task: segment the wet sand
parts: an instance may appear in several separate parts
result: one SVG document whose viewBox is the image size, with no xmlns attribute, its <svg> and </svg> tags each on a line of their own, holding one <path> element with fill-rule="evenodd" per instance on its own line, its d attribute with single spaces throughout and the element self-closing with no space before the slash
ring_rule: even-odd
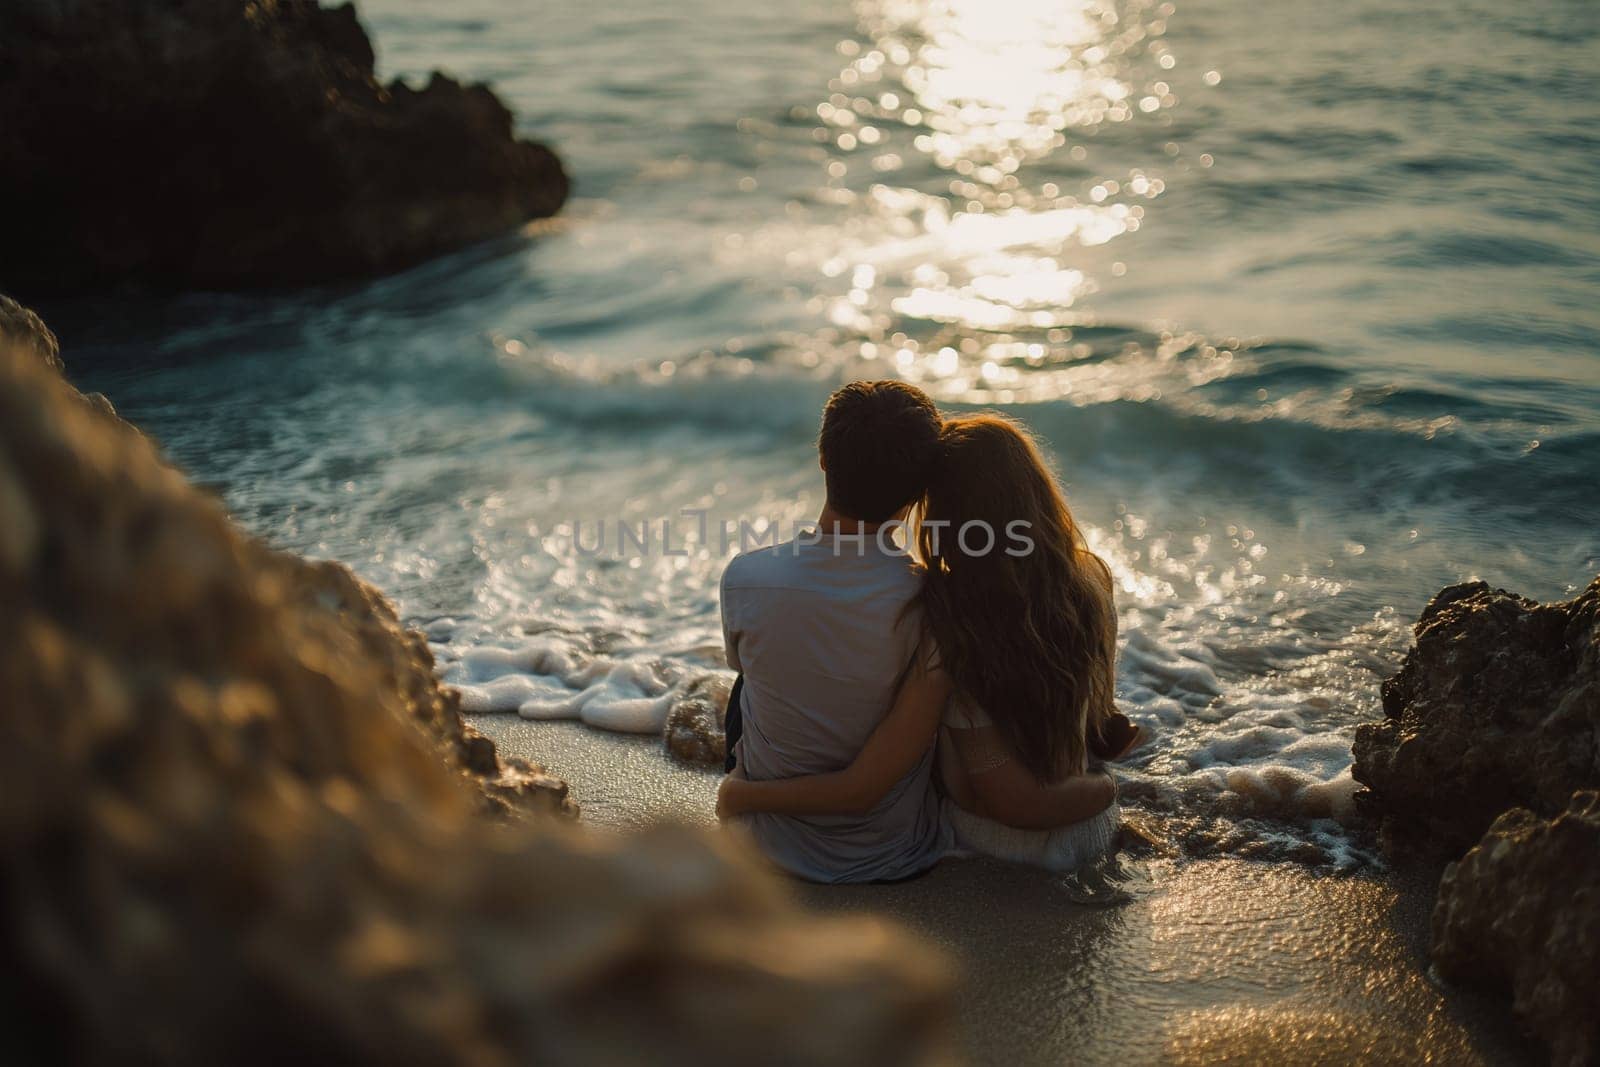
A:
<svg viewBox="0 0 1600 1067">
<path fill-rule="evenodd" d="M 817 910 L 877 913 L 915 930 L 950 953 L 962 975 L 956 1038 L 970 1063 L 1029 1067 L 1036 1064 L 1371 1063 L 1515 1064 L 1544 1062 L 1539 1048 L 1519 1037 L 1503 1002 L 1435 984 L 1426 973 L 1426 925 L 1432 897 L 1430 878 L 1379 873 L 1329 875 L 1293 864 L 1223 859 L 1188 862 L 1160 859 L 1136 860 L 1131 902 L 1098 908 L 1073 902 L 1057 876 L 989 860 L 955 859 L 906 884 L 844 887 L 795 886 L 798 897 Z M 711 824 L 717 776 L 669 762 L 654 739 L 601 734 L 571 723 L 534 723 L 500 715 L 472 720 L 510 753 L 534 759 L 568 780 L 590 826 L 623 830 L 662 820 Z"/>
</svg>

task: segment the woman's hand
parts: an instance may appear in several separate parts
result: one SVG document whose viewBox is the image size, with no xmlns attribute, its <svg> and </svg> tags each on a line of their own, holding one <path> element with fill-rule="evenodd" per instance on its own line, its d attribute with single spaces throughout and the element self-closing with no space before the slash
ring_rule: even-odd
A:
<svg viewBox="0 0 1600 1067">
<path fill-rule="evenodd" d="M 741 770 L 737 768 L 724 778 L 719 787 L 716 808 L 716 815 L 719 821 L 724 822 L 745 813 L 747 809 L 744 804 L 743 787 L 748 784 Z"/>
</svg>

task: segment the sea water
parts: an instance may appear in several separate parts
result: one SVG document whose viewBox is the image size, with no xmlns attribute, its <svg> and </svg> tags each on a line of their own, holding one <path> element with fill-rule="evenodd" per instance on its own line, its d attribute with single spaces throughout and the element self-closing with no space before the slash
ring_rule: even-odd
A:
<svg viewBox="0 0 1600 1067">
<path fill-rule="evenodd" d="M 384 73 L 419 78 L 434 67 L 494 83 L 526 133 L 556 145 L 576 182 L 562 218 L 377 282 L 291 294 L 85 301 L 49 308 L 80 386 L 102 390 L 254 531 L 287 549 L 343 560 L 390 593 L 427 636 L 470 712 L 577 719 L 599 730 L 655 733 L 682 688 L 721 668 L 716 581 L 740 537 L 782 534 L 822 506 L 813 441 L 822 400 L 850 377 L 904 377 L 954 411 L 999 408 L 1039 434 L 1091 539 L 1115 572 L 1121 629 L 1120 702 L 1154 737 L 1127 765 L 1123 803 L 1169 820 L 1186 850 L 1351 859 L 1349 742 L 1408 645 L 1410 621 L 1439 586 L 1475 577 L 1543 599 L 1568 596 L 1600 570 L 1600 98 L 1593 73 L 1600 12 L 1589 0 L 1425 0 L 1279 5 L 1233 0 L 835 0 L 570 3 L 364 1 Z"/>
</svg>

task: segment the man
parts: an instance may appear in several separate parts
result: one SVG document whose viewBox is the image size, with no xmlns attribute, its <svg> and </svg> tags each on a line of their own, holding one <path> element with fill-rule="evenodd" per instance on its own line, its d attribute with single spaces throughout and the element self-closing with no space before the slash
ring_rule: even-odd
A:
<svg viewBox="0 0 1600 1067">
<path fill-rule="evenodd" d="M 818 447 L 828 495 L 815 534 L 740 555 L 730 562 L 722 578 L 722 614 L 728 663 L 741 674 L 728 709 L 729 764 L 754 781 L 838 771 L 850 763 L 888 710 L 919 638 L 920 622 L 909 606 L 920 589 L 911 557 L 897 548 L 885 525 L 899 521 L 923 494 L 939 449 L 940 415 L 927 394 L 903 382 L 853 382 L 831 396 L 824 411 Z M 763 813 L 739 817 L 761 850 L 778 866 L 799 877 L 818 882 L 857 882 L 906 878 L 932 866 L 947 845 L 931 780 L 934 756 L 932 748 L 874 809 L 862 816 L 787 816 Z"/>
</svg>

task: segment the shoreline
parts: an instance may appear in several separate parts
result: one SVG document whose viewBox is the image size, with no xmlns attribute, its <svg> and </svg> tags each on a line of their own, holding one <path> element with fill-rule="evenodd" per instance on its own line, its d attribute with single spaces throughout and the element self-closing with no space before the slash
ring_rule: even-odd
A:
<svg viewBox="0 0 1600 1067">
<path fill-rule="evenodd" d="M 1104 909 L 1073 903 L 1048 873 L 985 859 L 948 859 L 923 876 L 901 884 L 825 887 L 789 882 L 790 893 L 813 913 L 887 918 L 948 952 L 958 965 L 958 1047 L 970 1062 L 1023 1066 L 1069 1062 L 1202 1063 L 1288 1057 L 1295 1063 L 1377 1062 L 1538 1063 L 1545 1060 L 1537 1045 L 1520 1034 L 1504 1003 L 1482 993 L 1439 985 L 1428 973 L 1428 922 L 1438 872 L 1375 871 L 1331 875 L 1290 862 L 1214 858 L 1185 861 L 1144 861 L 1150 879 L 1127 904 Z M 511 716 L 479 715 L 468 719 L 509 755 L 534 756 L 567 782 L 589 828 L 625 833 L 664 821 L 711 825 L 717 775 L 670 761 L 658 739 L 601 733 L 574 723 L 529 722 Z"/>
</svg>

